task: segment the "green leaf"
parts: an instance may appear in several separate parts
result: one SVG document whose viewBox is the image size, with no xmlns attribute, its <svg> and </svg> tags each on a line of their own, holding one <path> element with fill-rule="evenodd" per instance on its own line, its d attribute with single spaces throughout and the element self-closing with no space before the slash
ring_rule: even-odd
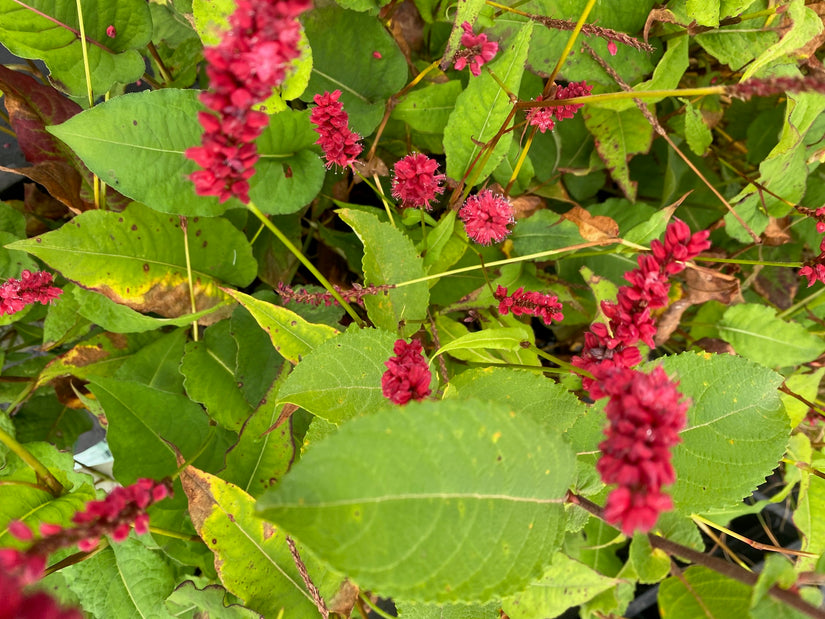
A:
<svg viewBox="0 0 825 619">
<path fill-rule="evenodd" d="M 801 549 L 821 556 L 825 549 L 825 520 L 821 516 L 825 507 L 825 479 L 803 470 L 802 477 L 802 489 L 797 507 L 793 515 L 793 520 L 803 537 L 803 543 Z M 801 556 L 797 566 L 799 570 L 814 569 L 816 563 L 816 559 Z M 825 459 L 820 452 L 815 452 L 812 465 L 820 473 L 825 472 Z"/>
<path fill-rule="evenodd" d="M 161 336 L 150 344 L 145 345 L 121 365 L 115 374 L 115 378 L 142 383 L 154 389 L 184 395 L 183 382 L 184 378 L 179 369 L 180 363 L 184 353 L 187 336 L 187 329 L 177 329 Z"/>
<path fill-rule="evenodd" d="M 482 400 L 494 401 L 504 404 L 517 414 L 528 416 L 540 425 L 547 433 L 562 433 L 572 426 L 576 420 L 586 413 L 587 407 L 570 392 L 541 373 L 517 369 L 488 367 L 470 369 L 455 376 L 445 388 L 444 398 L 464 398 L 471 397 Z"/>
<path fill-rule="evenodd" d="M 97 210 L 85 212 L 60 229 L 26 240 L 16 242 L 12 246 L 29 252 L 59 271 L 67 278 L 86 288 L 100 292 L 113 301 L 142 312 L 153 312 L 168 317 L 177 317 L 191 312 L 184 240 L 178 218 L 159 213 L 139 204 L 133 204 L 120 213 Z M 256 275 L 257 267 L 249 245 L 242 233 L 224 219 L 196 219 L 189 222 L 189 249 L 197 310 L 210 308 L 222 302 L 226 297 L 217 287 L 221 281 L 240 286 L 249 285 Z"/>
<path fill-rule="evenodd" d="M 683 571 L 679 578 L 669 577 L 660 584 L 658 599 L 660 614 L 671 619 L 691 619 L 710 615 L 717 619 L 741 619 L 749 616 L 749 604 L 752 590 L 746 585 L 730 579 L 703 566 L 691 566 Z"/>
<path fill-rule="evenodd" d="M 677 509 L 686 515 L 735 504 L 748 495 L 772 472 L 784 453 L 789 433 L 788 421 L 776 391 L 783 379 L 773 371 L 736 356 L 684 353 L 664 358 L 662 365 L 669 375 L 675 375 L 679 382 L 679 392 L 692 399 L 687 426 L 680 434 L 682 442 L 673 449 L 672 463 L 677 475 L 677 482 L 669 489 Z"/>
<path fill-rule="evenodd" d="M 471 350 L 484 349 L 505 350 L 517 353 L 522 347 L 522 342 L 526 341 L 524 329 L 516 328 L 489 328 L 469 333 L 451 341 L 443 346 L 434 353 L 433 357 L 454 350 Z"/>
<path fill-rule="evenodd" d="M 268 617 L 278 617 L 280 612 L 289 611 L 289 617 L 315 619 L 319 614 L 305 586 L 287 546 L 284 533 L 256 517 L 254 513 L 255 501 L 240 489 L 221 479 L 189 466 L 181 474 L 181 481 L 189 501 L 189 511 L 197 532 L 215 555 L 215 566 L 221 581 L 227 590 L 241 598 L 246 606 Z"/>
<path fill-rule="evenodd" d="M 197 456 L 194 461 L 203 467 L 215 470 L 222 467 L 224 453 L 233 441 L 231 433 L 211 425 L 200 406 L 183 396 L 155 389 L 142 384 L 124 380 L 96 377 L 91 381 L 91 389 L 105 411 L 108 422 L 107 440 L 114 459 L 113 469 L 115 478 L 123 484 L 130 484 L 140 477 L 162 478 L 174 474 L 178 467 L 175 448 L 186 460 Z"/>
<path fill-rule="evenodd" d="M 395 601 L 400 619 L 500 619 L 499 602 L 493 602 L 483 605 L 471 604 L 451 604 L 437 605 Z"/>
<path fill-rule="evenodd" d="M 201 341 L 187 343 L 180 369 L 185 378 L 184 384 L 187 394 L 191 399 L 204 405 L 210 418 L 228 430 L 238 431 L 251 414 L 253 410 L 238 387 L 235 377 L 237 346 L 230 334 L 230 322 L 225 320 L 207 328 Z"/>
<path fill-rule="evenodd" d="M 616 586 L 619 581 L 615 578 L 604 576 L 590 567 L 559 552 L 554 554 L 552 563 L 539 580 L 532 583 L 523 591 L 504 600 L 501 607 L 510 619 L 532 619 L 538 617 L 554 617 L 560 615 L 567 609 L 581 604 L 591 599 L 600 593 Z"/>
<path fill-rule="evenodd" d="M 410 93 L 396 105 L 391 114 L 391 119 L 406 122 L 415 132 L 435 135 L 440 138 L 443 133 L 456 102 L 457 98 L 463 89 L 461 82 L 457 80 L 452 80 L 447 82 L 429 84 Z"/>
<path fill-rule="evenodd" d="M 339 209 L 338 214 L 356 233 L 364 246 L 363 265 L 365 284 L 370 285 L 396 284 L 425 276 L 423 262 L 408 237 L 388 223 L 381 222 L 377 217 L 369 213 L 348 209 Z M 386 294 L 368 295 L 364 300 L 369 316 L 375 326 L 388 331 L 400 330 L 402 335 L 410 335 L 420 328 L 419 322 L 426 319 L 429 299 L 427 282 L 420 283 L 389 290 Z"/>
<path fill-rule="evenodd" d="M 719 19 L 720 5 L 717 0 L 686 0 L 686 4 L 687 14 L 690 19 L 694 20 L 700 25 L 714 27 L 719 26 Z"/>
<path fill-rule="evenodd" d="M 717 326 L 722 337 L 729 342 L 740 355 L 768 367 L 781 367 L 798 365 L 814 360 L 825 351 L 825 341 L 820 337 L 811 333 L 800 324 L 786 321 L 776 316 L 776 310 L 761 304 L 748 303 L 731 306 L 726 310 L 722 319 Z"/>
<path fill-rule="evenodd" d="M 755 59 L 748 67 L 742 75 L 741 81 L 745 81 L 755 76 L 759 71 L 768 66 L 774 61 L 785 57 L 800 49 L 821 33 L 823 29 L 822 21 L 815 11 L 805 6 L 804 0 L 792 0 L 787 6 L 787 15 L 792 22 L 792 26 L 786 30 L 778 42 L 772 45 Z"/>
<path fill-rule="evenodd" d="M 189 216 L 213 216 L 222 214 L 227 208 L 242 206 L 235 198 L 221 205 L 215 196 L 197 196 L 189 176 L 198 166 L 183 154 L 186 149 L 200 144 L 203 130 L 197 119 L 198 112 L 204 109 L 197 99 L 199 92 L 192 90 L 162 89 L 119 96 L 76 115 L 62 124 L 49 127 L 49 131 L 70 146 L 90 169 L 109 185 L 125 195 L 158 211 Z M 325 175 L 323 164 L 314 152 L 314 143 L 317 138 L 308 121 L 308 112 L 286 111 L 270 117 L 270 124 L 257 141 L 260 158 L 256 165 L 256 173 L 250 180 L 250 197 L 262 211 L 275 214 L 292 213 L 306 205 L 319 191 Z"/>
<path fill-rule="evenodd" d="M 61 449 L 71 449 L 80 435 L 93 427 L 89 414 L 83 409 L 78 410 L 67 406 L 52 393 L 47 395 L 38 396 L 27 400 L 14 416 L 17 440 L 23 443 L 38 441 L 48 442 Z"/>
<path fill-rule="evenodd" d="M 196 617 L 213 617 L 221 619 L 260 619 L 260 614 L 238 604 L 225 605 L 225 600 L 227 593 L 226 589 L 218 585 L 209 585 L 200 590 L 193 581 L 189 580 L 179 585 L 166 600 L 167 609 L 177 617 L 181 616 L 181 613 L 197 609 Z"/>
<path fill-rule="evenodd" d="M 587 106 L 582 111 L 587 130 L 594 136 L 597 152 L 615 181 L 629 200 L 636 201 L 637 181 L 631 181 L 628 164 L 633 155 L 648 152 L 652 141 L 653 128 L 636 107 L 630 108 L 620 112 Z"/>
<path fill-rule="evenodd" d="M 512 107 L 508 95 L 486 70 L 479 77 L 471 77 L 469 84 L 458 97 L 444 132 L 443 141 L 447 160 L 446 173 L 451 179 L 461 180 L 481 150 L 480 145 L 492 139 L 506 119 Z M 522 77 L 533 26 L 532 21 L 523 24 L 510 45 L 500 51 L 489 68 L 511 92 L 518 92 Z M 473 184 L 480 182 L 491 174 L 508 152 L 513 136 L 507 133 L 497 144 L 484 165 L 473 169 Z"/>
<path fill-rule="evenodd" d="M 159 551 L 149 549 L 136 539 L 131 537 L 119 543 L 113 544 L 88 558 L 62 570 L 69 587 L 79 597 L 83 609 L 97 617 L 135 617 L 159 619 L 172 618 L 165 605 L 165 600 L 173 590 L 175 581 L 174 571 Z"/>
<path fill-rule="evenodd" d="M 493 403 L 451 400 L 419 402 L 353 420 L 308 451 L 277 488 L 258 499 L 262 516 L 277 523 L 307 545 L 313 553 L 353 579 L 360 586 L 395 598 L 426 602 L 481 601 L 517 591 L 539 575 L 560 542 L 565 520 L 562 499 L 574 475 L 574 456 L 558 437 L 545 434 L 530 418 L 513 416 L 507 408 Z M 370 543 L 352 552 L 353 543 L 368 538 Z"/>
<path fill-rule="evenodd" d="M 307 94 L 338 90 L 342 91 L 341 100 L 345 110 L 349 115 L 351 127 L 363 136 L 369 135 L 378 126 L 384 113 L 386 100 L 404 87 L 407 81 L 408 69 L 404 56 L 393 39 L 380 22 L 371 16 L 344 10 L 335 6 L 329 6 L 310 12 L 303 21 L 313 54 L 313 67 Z M 335 32 L 359 33 L 349 38 L 346 45 L 342 46 L 339 38 L 330 35 Z"/>
<path fill-rule="evenodd" d="M 323 343 L 304 358 L 287 378 L 278 394 L 278 403 L 290 403 L 301 407 L 315 415 L 335 424 L 339 424 L 357 415 L 369 413 L 388 401 L 382 395 L 381 378 L 386 369 L 384 362 L 392 356 L 394 344 L 397 338 L 391 333 L 373 328 L 348 331 Z"/>
<path fill-rule="evenodd" d="M 295 447 L 292 434 L 292 423 L 286 421 L 275 427 L 283 408 L 278 402 L 278 390 L 288 373 L 284 371 L 265 399 L 245 424 L 241 430 L 238 442 L 226 453 L 226 466 L 221 472 L 221 477 L 254 497 L 258 497 L 267 489 L 275 485 L 289 469 L 295 456 Z"/>
<path fill-rule="evenodd" d="M 283 359 L 272 346 L 268 334 L 262 329 L 248 310 L 240 305 L 234 311 L 230 321 L 230 333 L 238 348 L 236 360 L 234 377 L 246 399 L 253 408 L 259 406 L 283 365 Z"/>
<path fill-rule="evenodd" d="M 281 306 L 274 305 L 237 291 L 228 290 L 224 291 L 231 296 L 250 312 L 263 330 L 268 333 L 274 347 L 284 358 L 294 364 L 298 363 L 302 357 L 316 348 L 325 341 L 337 335 L 338 331 L 326 325 L 310 323 L 293 312 Z"/>
<path fill-rule="evenodd" d="M 25 4 L 7 0 L 0 0 L 0 39 L 11 52 L 20 57 L 43 59 L 49 68 L 52 78 L 75 96 L 86 96 L 86 81 L 81 43 L 78 35 L 79 25 L 78 9 L 76 3 L 47 0 L 30 0 Z M 145 48 L 152 35 L 152 21 L 148 4 L 140 0 L 82 0 L 81 4 L 85 35 L 93 44 L 86 45 L 93 93 L 96 97 L 105 93 L 117 82 L 125 84 L 139 79 L 145 71 L 144 60 L 137 50 Z M 115 25 L 117 35 L 113 38 L 107 36 L 107 27 Z"/>
<path fill-rule="evenodd" d="M 652 548 L 647 534 L 637 534 L 632 537 L 629 552 L 629 558 L 641 584 L 650 584 L 658 582 L 669 575 L 671 568 L 671 559 L 663 550 Z"/>
<path fill-rule="evenodd" d="M 819 386 L 825 373 L 825 368 L 820 368 L 810 373 L 801 373 L 797 372 L 786 378 L 785 384 L 791 392 L 797 394 L 810 401 L 816 400 L 819 390 Z M 810 407 L 796 398 L 789 395 L 783 392 L 780 397 L 790 420 L 791 427 L 794 428 L 806 417 Z"/>
<path fill-rule="evenodd" d="M 709 128 L 705 122 L 701 110 L 697 109 L 688 101 L 685 106 L 685 133 L 688 144 L 693 153 L 699 156 L 703 156 L 712 142 L 713 137 Z"/>
</svg>

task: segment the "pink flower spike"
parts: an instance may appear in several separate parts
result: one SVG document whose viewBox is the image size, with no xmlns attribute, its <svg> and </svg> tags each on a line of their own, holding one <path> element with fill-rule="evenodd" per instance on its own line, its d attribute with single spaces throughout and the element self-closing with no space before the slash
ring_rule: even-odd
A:
<svg viewBox="0 0 825 619">
<path fill-rule="evenodd" d="M 29 541 L 33 539 L 33 533 L 29 526 L 19 520 L 11 520 L 7 526 L 8 532 L 14 537 L 22 541 Z"/>
<path fill-rule="evenodd" d="M 460 51 L 453 66 L 458 71 L 462 70 L 469 64 L 471 74 L 476 77 L 480 75 L 482 66 L 492 60 L 498 50 L 498 43 L 489 41 L 484 33 L 477 35 L 473 33 L 472 25 L 466 21 L 461 24 L 464 32 L 460 40 L 461 44 L 465 49 Z"/>
<path fill-rule="evenodd" d="M 616 42 L 612 40 L 610 40 L 607 45 L 607 49 L 611 56 L 615 56 L 616 55 L 618 50 Z"/>
<path fill-rule="evenodd" d="M 505 315 L 511 312 L 515 315 L 533 315 L 541 318 L 546 325 L 550 325 L 554 321 L 559 322 L 563 320 L 562 305 L 555 294 L 544 294 L 537 292 L 525 292 L 521 287 L 508 296 L 508 289 L 499 285 L 494 293 L 494 298 L 500 302 L 498 310 L 501 315 Z"/>
<path fill-rule="evenodd" d="M 526 119 L 529 125 L 537 127 L 541 133 L 543 133 L 548 130 L 552 131 L 555 127 L 554 115 L 553 108 L 543 107 L 534 107 L 527 112 Z M 539 96 L 535 101 L 541 101 L 543 97 Z"/>
<path fill-rule="evenodd" d="M 392 196 L 402 201 L 402 206 L 430 210 L 430 202 L 445 190 L 442 184 L 446 177 L 442 174 L 436 174 L 439 164 L 434 160 L 421 153 L 413 153 L 397 161 L 394 167 L 394 177 L 392 183 Z"/>
<path fill-rule="evenodd" d="M 358 143 L 360 136 L 349 129 L 349 118 L 339 99 L 342 93 L 339 89 L 331 92 L 315 95 L 314 100 L 316 107 L 310 112 L 310 122 L 315 125 L 315 130 L 320 136 L 316 143 L 320 145 L 324 152 L 325 162 L 328 169 L 334 164 L 346 168 L 355 161 L 362 151 L 362 146 Z"/>
<path fill-rule="evenodd" d="M 408 344 L 404 339 L 398 339 L 395 343 L 393 351 L 395 355 L 385 362 L 387 369 L 382 377 L 382 392 L 384 396 L 396 404 L 402 405 L 408 403 L 411 399 L 419 401 L 425 398 L 431 393 L 430 384 L 432 376 L 426 359 L 423 355 L 423 348 L 419 340 L 413 340 Z"/>
<path fill-rule="evenodd" d="M 61 289 L 50 285 L 53 280 L 52 274 L 44 271 L 34 272 L 23 270 L 20 279 L 10 278 L 0 286 L 0 315 L 13 314 L 36 302 L 43 304 L 48 304 L 53 300 L 58 298 L 62 293 Z"/>
<path fill-rule="evenodd" d="M 494 193 L 490 190 L 483 190 L 472 196 L 468 197 L 458 214 L 464 223 L 466 232 L 469 238 L 478 244 L 485 245 L 504 240 L 512 231 L 507 227 L 514 222 L 514 210 L 509 200 L 505 197 Z"/>
</svg>

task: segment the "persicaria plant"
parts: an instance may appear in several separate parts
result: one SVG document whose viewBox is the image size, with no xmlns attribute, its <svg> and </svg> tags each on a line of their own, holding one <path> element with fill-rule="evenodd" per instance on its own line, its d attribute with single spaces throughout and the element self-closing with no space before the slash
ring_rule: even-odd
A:
<svg viewBox="0 0 825 619">
<path fill-rule="evenodd" d="M 240 0 L 223 3 L 78 0 L 77 4 L 13 0 L 0 13 L 0 42 L 11 57 L 0 73 L 4 101 L 2 171 L 25 178 L 0 194 L 0 618 L 175 617 L 539 619 L 549 617 L 823 617 L 825 479 L 824 336 L 825 228 L 823 25 L 815 3 L 680 1 L 534 3 Z"/>
</svg>

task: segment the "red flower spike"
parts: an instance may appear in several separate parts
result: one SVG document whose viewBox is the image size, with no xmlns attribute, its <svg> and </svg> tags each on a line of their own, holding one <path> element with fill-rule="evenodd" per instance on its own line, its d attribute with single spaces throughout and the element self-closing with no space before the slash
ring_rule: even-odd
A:
<svg viewBox="0 0 825 619">
<path fill-rule="evenodd" d="M 382 392 L 384 396 L 396 404 L 403 405 L 412 400 L 420 401 L 425 398 L 431 393 L 430 384 L 432 376 L 426 359 L 423 355 L 423 349 L 421 343 L 417 340 L 413 340 L 408 344 L 403 338 L 395 341 L 394 350 L 395 355 L 385 362 L 387 369 L 382 377 Z"/>
<path fill-rule="evenodd" d="M 680 442 L 679 431 L 686 425 L 686 412 L 690 403 L 677 391 L 677 384 L 669 379 L 661 366 L 657 366 L 649 375 L 632 369 L 616 368 L 600 375 L 601 391 L 610 398 L 604 410 L 610 424 L 605 431 L 606 439 L 598 446 L 602 454 L 596 466 L 604 483 L 619 485 L 608 495 L 605 517 L 609 523 L 619 525 L 627 536 L 636 531 L 647 532 L 654 526 L 659 514 L 673 507 L 670 498 L 661 492 L 662 486 L 675 482 L 675 473 L 670 461 L 672 447 Z"/>
<path fill-rule="evenodd" d="M 349 118 L 340 101 L 341 91 L 337 89 L 331 93 L 327 92 L 315 95 L 314 100 L 316 106 L 310 114 L 310 122 L 315 125 L 315 130 L 320 136 L 316 143 L 322 147 L 327 169 L 336 164 L 344 168 L 352 164 L 362 151 L 362 146 L 358 143 L 360 136 L 349 129 Z"/>
<path fill-rule="evenodd" d="M 507 288 L 499 285 L 494 293 L 494 298 L 500 302 L 498 310 L 501 315 L 506 315 L 511 312 L 515 315 L 533 315 L 541 318 L 546 325 L 550 325 L 554 321 L 559 322 L 563 320 L 562 305 L 555 294 L 544 294 L 532 291 L 526 293 L 521 286 L 509 296 Z"/>
<path fill-rule="evenodd" d="M 0 286 L 0 315 L 13 314 L 36 302 L 44 305 L 57 298 L 63 293 L 61 289 L 50 285 L 54 277 L 46 271 L 34 272 L 23 270 L 20 279 L 10 278 Z"/>
<path fill-rule="evenodd" d="M 413 153 L 397 161 L 394 167 L 394 177 L 392 183 L 392 196 L 401 200 L 404 207 L 431 209 L 430 202 L 444 191 L 442 184 L 446 177 L 442 174 L 436 174 L 439 164 L 434 160 L 421 153 Z"/>
<path fill-rule="evenodd" d="M 471 74 L 476 77 L 480 75 L 482 66 L 492 60 L 498 50 L 498 43 L 489 41 L 484 33 L 477 35 L 473 33 L 472 25 L 466 21 L 461 24 L 464 32 L 460 40 L 461 44 L 465 49 L 459 52 L 454 64 L 454 68 L 460 72 L 469 64 Z"/>
<path fill-rule="evenodd" d="M 244 203 L 249 203 L 249 178 L 253 175 L 258 156 L 254 142 L 268 122 L 267 115 L 251 109 L 254 105 L 267 99 L 284 80 L 291 64 L 299 55 L 300 25 L 296 17 L 311 7 L 309 0 L 238 0 L 235 12 L 228 18 L 231 28 L 218 45 L 204 50 L 211 90 L 201 94 L 200 101 L 211 111 L 198 115 L 204 129 L 202 145 L 187 149 L 185 154 L 203 169 L 190 175 L 197 194 L 217 196 L 222 203 L 234 196 Z"/>
<path fill-rule="evenodd" d="M 587 85 L 585 81 L 579 82 L 571 82 L 566 86 L 558 87 L 554 97 L 556 100 L 565 99 L 590 95 L 592 91 L 592 86 Z M 551 108 L 556 119 L 560 121 L 566 119 L 574 118 L 576 112 L 583 107 L 583 104 L 569 104 L 567 105 L 556 106 Z"/>
<path fill-rule="evenodd" d="M 543 133 L 548 130 L 552 131 L 555 127 L 555 122 L 552 108 L 544 107 L 536 107 L 530 109 L 527 113 L 526 119 L 529 125 L 537 127 L 540 132 Z M 538 96 L 535 101 L 539 101 L 543 100 L 541 96 Z"/>
<path fill-rule="evenodd" d="M 485 245 L 504 240 L 512 231 L 507 227 L 514 222 L 514 210 L 511 203 L 506 197 L 495 194 L 490 190 L 482 190 L 478 194 L 468 197 L 458 214 L 464 223 L 466 232 L 469 238 L 478 244 Z"/>
</svg>

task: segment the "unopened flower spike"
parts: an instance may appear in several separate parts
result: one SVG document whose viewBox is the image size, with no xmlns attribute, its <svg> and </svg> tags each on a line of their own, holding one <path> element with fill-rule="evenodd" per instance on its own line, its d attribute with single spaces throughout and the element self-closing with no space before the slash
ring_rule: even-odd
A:
<svg viewBox="0 0 825 619">
<path fill-rule="evenodd" d="M 402 405 L 407 403 L 411 400 L 419 401 L 425 398 L 431 393 L 430 384 L 432 377 L 427 360 L 423 354 L 423 348 L 420 341 L 414 339 L 409 343 L 403 339 L 398 339 L 395 343 L 393 351 L 394 355 L 385 362 L 386 370 L 382 377 L 382 392 L 385 397 L 396 404 Z"/>
<path fill-rule="evenodd" d="M 469 65 L 471 74 L 476 77 L 480 75 L 482 66 L 492 60 L 498 50 L 498 43 L 493 41 L 489 41 L 486 34 L 474 34 L 471 23 L 464 21 L 461 26 L 464 31 L 460 41 L 464 48 L 458 52 L 454 65 L 455 69 L 460 71 Z"/>
<path fill-rule="evenodd" d="M 532 315 L 541 318 L 546 325 L 551 325 L 554 321 L 559 322 L 563 320 L 562 305 L 555 294 L 549 293 L 544 294 L 534 291 L 525 292 L 522 286 L 508 296 L 508 289 L 499 285 L 494 293 L 494 298 L 499 301 L 498 314 L 505 315 L 511 312 L 516 316 L 523 315 Z"/>
</svg>

